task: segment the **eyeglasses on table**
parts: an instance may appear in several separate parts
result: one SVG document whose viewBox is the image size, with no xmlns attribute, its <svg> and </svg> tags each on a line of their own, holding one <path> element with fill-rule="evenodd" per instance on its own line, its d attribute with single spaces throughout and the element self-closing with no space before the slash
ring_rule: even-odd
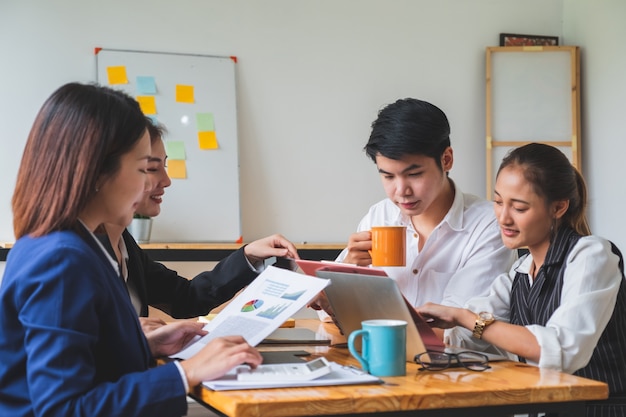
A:
<svg viewBox="0 0 626 417">
<path fill-rule="evenodd" d="M 414 361 L 423 367 L 418 370 L 436 371 L 443 370 L 452 367 L 457 367 L 461 366 L 469 370 L 480 372 L 490 368 L 487 356 L 478 352 L 465 351 L 456 353 L 429 351 L 414 356 Z"/>
</svg>

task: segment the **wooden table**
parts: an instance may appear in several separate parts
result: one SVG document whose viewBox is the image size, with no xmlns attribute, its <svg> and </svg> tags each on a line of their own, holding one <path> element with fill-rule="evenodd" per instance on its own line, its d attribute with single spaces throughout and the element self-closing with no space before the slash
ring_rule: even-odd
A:
<svg viewBox="0 0 626 417">
<path fill-rule="evenodd" d="M 403 377 L 385 377 L 383 385 L 352 385 L 340 386 L 228 391 L 215 392 L 203 387 L 197 387 L 190 396 L 220 415 L 232 417 L 267 417 L 331 415 L 338 416 L 487 416 L 510 415 L 531 412 L 551 412 L 569 416 L 585 416 L 585 401 L 601 400 L 608 398 L 608 386 L 603 383 L 554 371 L 544 370 L 522 363 L 505 361 L 491 363 L 492 368 L 483 372 L 472 372 L 459 367 L 441 371 L 418 371 L 418 365 L 407 362 L 407 375 Z M 322 355 L 330 360 L 344 364 L 358 365 L 345 347 L 295 346 L 283 350 L 306 350 L 312 353 L 313 357 Z M 296 320 L 296 327 L 304 327 L 330 335 L 333 344 L 346 342 L 333 324 L 323 324 L 316 320 Z"/>
<path fill-rule="evenodd" d="M 152 242 L 139 245 L 152 259 L 159 261 L 190 261 L 203 262 L 207 261 L 216 262 L 223 259 L 241 247 L 244 243 L 203 243 L 193 242 L 189 243 L 179 242 L 170 243 L 164 242 Z M 345 247 L 346 243 L 312 243 L 302 242 L 295 245 L 301 258 L 315 260 L 334 260 Z M 0 261 L 5 261 L 9 251 L 13 244 L 12 242 L 0 242 Z"/>
</svg>

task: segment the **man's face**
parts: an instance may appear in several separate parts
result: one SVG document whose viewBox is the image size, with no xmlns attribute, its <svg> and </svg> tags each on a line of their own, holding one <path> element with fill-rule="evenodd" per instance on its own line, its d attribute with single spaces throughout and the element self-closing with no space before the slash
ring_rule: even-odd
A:
<svg viewBox="0 0 626 417">
<path fill-rule="evenodd" d="M 448 148 L 442 157 L 443 170 L 439 167 L 434 159 L 423 155 L 406 155 L 400 160 L 389 159 L 381 155 L 376 156 L 376 162 L 386 194 L 400 209 L 406 216 L 416 216 L 424 213 L 438 197 L 446 185 L 448 180 L 444 171 L 448 171 L 452 165 L 452 150 Z"/>
</svg>

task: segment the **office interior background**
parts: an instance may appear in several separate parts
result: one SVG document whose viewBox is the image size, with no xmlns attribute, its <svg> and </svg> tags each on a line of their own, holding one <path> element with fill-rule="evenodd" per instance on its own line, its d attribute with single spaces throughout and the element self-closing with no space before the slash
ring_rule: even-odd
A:
<svg viewBox="0 0 626 417">
<path fill-rule="evenodd" d="M 345 242 L 371 204 L 385 197 L 374 165 L 363 152 L 372 121 L 383 106 L 401 97 L 415 97 L 429 101 L 444 109 L 451 123 L 455 162 L 451 176 L 462 190 L 485 197 L 485 47 L 498 45 L 501 32 L 558 36 L 561 44 L 581 47 L 582 169 L 589 186 L 589 213 L 593 232 L 611 240 L 626 251 L 625 190 L 622 179 L 626 177 L 626 104 L 626 45 L 626 3 L 622 0 L 442 0 L 435 2 L 424 0 L 267 0 L 260 2 L 245 0 L 218 1 L 214 0 L 144 0 L 96 2 L 81 0 L 1 0 L 0 5 L 0 168 L 0 242 L 14 241 L 10 202 L 21 155 L 32 122 L 43 101 L 59 86 L 70 81 L 91 82 L 95 80 L 94 47 L 216 55 L 234 55 L 239 59 L 236 68 L 242 233 L 246 242 L 277 232 L 296 242 Z"/>
</svg>

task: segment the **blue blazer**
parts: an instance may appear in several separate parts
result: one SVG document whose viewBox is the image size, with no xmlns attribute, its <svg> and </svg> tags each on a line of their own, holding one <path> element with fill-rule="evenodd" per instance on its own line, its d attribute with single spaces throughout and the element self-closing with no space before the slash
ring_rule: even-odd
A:
<svg viewBox="0 0 626 417">
<path fill-rule="evenodd" d="M 4 277 L 0 289 L 0 414 L 4 416 L 166 416 L 184 415 L 187 409 L 186 394 L 180 374 L 173 363 L 156 367 L 122 279 L 89 233 L 84 230 L 55 232 L 39 238 L 24 237 L 18 240 L 8 255 Z"/>
</svg>

